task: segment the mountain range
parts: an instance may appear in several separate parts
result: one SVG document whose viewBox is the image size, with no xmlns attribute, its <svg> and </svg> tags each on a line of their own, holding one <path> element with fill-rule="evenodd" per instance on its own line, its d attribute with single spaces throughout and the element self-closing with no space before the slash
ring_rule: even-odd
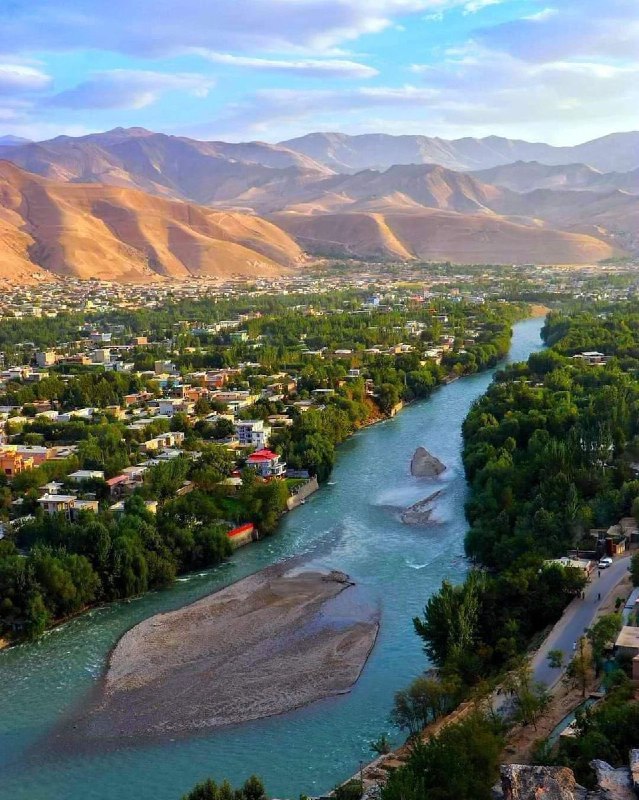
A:
<svg viewBox="0 0 639 800">
<path fill-rule="evenodd" d="M 569 148 L 493 137 L 449 141 L 431 137 L 316 133 L 276 144 L 207 142 L 137 129 L 117 129 L 103 133 L 33 142 L 0 136 L 0 203 L 0 276 L 22 280 L 39 270 L 82 277 L 110 276 L 113 280 L 145 280 L 192 275 L 270 274 L 299 267 L 303 262 L 301 249 L 314 254 L 472 262 L 582 264 L 639 251 L 639 133 L 619 133 Z"/>
<path fill-rule="evenodd" d="M 297 267 L 302 258 L 301 249 L 288 235 L 271 223 L 258 217 L 217 210 L 151 195 L 138 190 L 97 184 L 78 184 L 55 182 L 24 171 L 7 161 L 0 161 L 0 280 L 25 283 L 54 275 L 128 282 L 145 282 L 161 278 L 184 279 L 193 276 L 273 276 Z"/>
</svg>

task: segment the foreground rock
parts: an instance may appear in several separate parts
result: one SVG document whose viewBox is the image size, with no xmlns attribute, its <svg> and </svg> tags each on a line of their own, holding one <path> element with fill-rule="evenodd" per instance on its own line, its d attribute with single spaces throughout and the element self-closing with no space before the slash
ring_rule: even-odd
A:
<svg viewBox="0 0 639 800">
<path fill-rule="evenodd" d="M 586 790 L 577 784 L 573 773 L 570 769 L 559 767 L 536 767 L 525 765 L 507 765 L 501 767 L 502 791 L 503 800 L 558 800 L 585 800 L 587 796 Z"/>
<path fill-rule="evenodd" d="M 377 613 L 359 603 L 355 586 L 344 573 L 292 572 L 290 564 L 271 567 L 182 609 L 147 619 L 124 635 L 112 653 L 105 679 L 89 708 L 69 726 L 64 736 L 82 742 L 104 743 L 122 737 L 159 736 L 217 727 L 286 712 L 324 697 L 347 692 L 356 681 L 373 646 L 378 629 Z"/>
<path fill-rule="evenodd" d="M 431 454 L 424 447 L 418 447 L 415 452 L 411 460 L 410 468 L 411 474 L 416 477 L 423 477 L 430 478 L 437 477 L 446 470 L 446 466 L 441 461 Z"/>
<path fill-rule="evenodd" d="M 601 791 L 601 797 L 607 800 L 636 800 L 637 796 L 633 788 L 632 776 L 630 770 L 626 768 L 614 768 L 604 761 L 599 760 L 595 760 L 590 763 L 596 773 L 598 786 Z"/>
<path fill-rule="evenodd" d="M 404 524 L 420 526 L 430 523 L 433 510 L 432 504 L 443 492 L 438 491 L 423 500 L 416 503 L 405 510 L 401 515 L 401 519 Z"/>
<path fill-rule="evenodd" d="M 591 762 L 597 777 L 597 787 L 590 792 L 576 782 L 573 772 L 569 768 L 520 765 L 505 765 L 501 767 L 501 786 L 495 789 L 495 797 L 501 800 L 636 800 L 631 772 L 628 768 L 614 768 L 602 761 L 596 760 Z M 631 752 L 631 765 L 633 756 L 636 751 Z"/>
</svg>

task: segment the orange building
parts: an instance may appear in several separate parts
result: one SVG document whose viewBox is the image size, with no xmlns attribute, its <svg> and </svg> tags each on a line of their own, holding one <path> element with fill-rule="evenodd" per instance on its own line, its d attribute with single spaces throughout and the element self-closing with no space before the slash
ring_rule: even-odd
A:
<svg viewBox="0 0 639 800">
<path fill-rule="evenodd" d="M 0 450 L 0 471 L 9 478 L 12 478 L 27 470 L 33 469 L 34 463 L 32 456 L 25 458 L 20 454 L 14 451 L 8 450 Z"/>
</svg>

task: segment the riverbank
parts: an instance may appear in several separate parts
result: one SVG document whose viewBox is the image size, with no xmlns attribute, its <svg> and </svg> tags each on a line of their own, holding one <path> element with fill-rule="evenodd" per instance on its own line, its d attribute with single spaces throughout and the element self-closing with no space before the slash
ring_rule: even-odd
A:
<svg viewBox="0 0 639 800">
<path fill-rule="evenodd" d="M 475 399 L 485 391 L 493 376 L 490 370 L 439 388 L 425 401 L 407 406 L 393 421 L 363 429 L 342 444 L 330 481 L 305 504 L 283 518 L 277 533 L 257 545 L 240 549 L 218 568 L 184 575 L 168 588 L 94 610 L 33 642 L 1 653 L 0 668 L 10 690 L 0 697 L 0 800 L 86 800 L 88 787 L 100 785 L 100 800 L 131 800 L 151 794 L 157 800 L 176 800 L 204 777 L 227 778 L 237 786 L 251 773 L 260 774 L 275 797 L 319 796 L 353 773 L 371 756 L 369 743 L 384 734 L 396 746 L 400 737 L 387 718 L 395 696 L 428 664 L 411 622 L 444 579 L 460 584 L 469 566 L 463 555 L 467 490 L 461 459 L 461 425 Z M 353 690 L 283 714 L 220 729 L 203 729 L 198 734 L 137 740 L 136 746 L 71 747 L 48 758 L 45 751 L 63 716 L 83 705 L 100 680 L 114 644 L 131 628 L 156 614 L 181 608 L 264 568 L 302 553 L 309 559 L 308 569 L 327 570 L 335 565 L 350 575 L 366 595 L 381 606 L 382 624 L 375 645 Z M 419 443 L 447 464 L 444 495 L 437 501 L 438 528 L 416 529 L 402 524 L 396 511 L 424 498 L 424 482 L 409 476 L 409 461 Z M 519 362 L 541 346 L 538 320 L 515 324 L 509 360 Z"/>
<path fill-rule="evenodd" d="M 60 742 L 102 747 L 108 742 L 151 737 L 158 738 L 217 728 L 284 713 L 326 697 L 348 692 L 359 677 L 374 644 L 379 627 L 379 611 L 362 602 L 355 584 L 342 572 L 307 571 L 294 560 L 261 571 L 180 610 L 151 617 L 128 631 L 114 648 L 103 680 L 86 708 L 73 718 L 58 737 Z"/>
</svg>

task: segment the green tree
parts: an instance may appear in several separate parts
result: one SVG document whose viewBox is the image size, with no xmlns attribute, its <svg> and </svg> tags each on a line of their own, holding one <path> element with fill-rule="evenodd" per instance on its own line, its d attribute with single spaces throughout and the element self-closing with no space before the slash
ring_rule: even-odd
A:
<svg viewBox="0 0 639 800">
<path fill-rule="evenodd" d="M 617 613 L 601 616 L 588 632 L 587 636 L 591 646 L 593 660 L 597 676 L 602 667 L 606 650 L 608 647 L 612 648 L 622 627 L 622 622 L 621 615 Z"/>
<path fill-rule="evenodd" d="M 563 665 L 564 655 L 563 650 L 555 649 L 548 652 L 548 663 L 551 668 L 556 669 L 560 669 Z"/>
</svg>

